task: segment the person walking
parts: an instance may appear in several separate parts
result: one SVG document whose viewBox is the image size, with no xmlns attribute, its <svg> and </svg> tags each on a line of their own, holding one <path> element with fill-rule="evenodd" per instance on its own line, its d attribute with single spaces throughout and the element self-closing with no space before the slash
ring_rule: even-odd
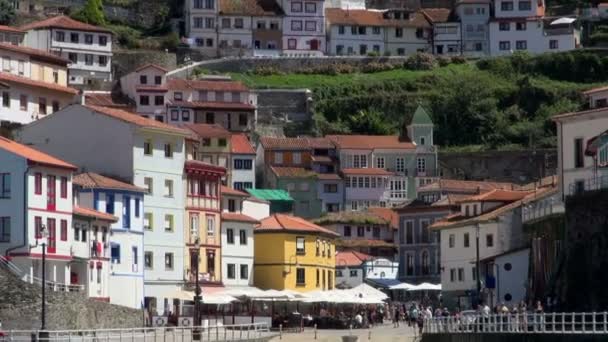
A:
<svg viewBox="0 0 608 342">
<path fill-rule="evenodd" d="M 543 331 L 544 329 L 544 309 L 540 300 L 537 300 L 536 305 L 534 309 L 535 323 L 535 331 Z"/>
<path fill-rule="evenodd" d="M 393 323 L 394 328 L 398 328 L 399 327 L 400 311 L 399 307 L 397 304 L 394 308 Z"/>
</svg>

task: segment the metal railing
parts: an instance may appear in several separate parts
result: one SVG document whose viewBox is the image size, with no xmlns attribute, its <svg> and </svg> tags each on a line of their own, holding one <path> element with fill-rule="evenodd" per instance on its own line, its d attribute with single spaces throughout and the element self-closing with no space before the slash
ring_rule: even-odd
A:
<svg viewBox="0 0 608 342">
<path fill-rule="evenodd" d="M 576 313 L 518 313 L 483 315 L 464 315 L 459 317 L 455 316 L 433 318 L 424 320 L 423 333 L 429 334 L 448 333 L 458 334 L 477 333 L 511 333 L 515 334 L 530 333 L 555 334 L 608 334 L 608 312 Z"/>
<path fill-rule="evenodd" d="M 589 178 L 583 181 L 571 183 L 569 186 L 569 195 L 575 195 L 583 193 L 587 191 L 592 191 L 604 189 L 608 189 L 608 176 L 597 176 L 595 177 Z"/>
<path fill-rule="evenodd" d="M 0 265 L 9 271 L 22 280 L 28 283 L 33 284 L 42 285 L 42 279 L 31 275 L 26 273 L 13 263 L 4 256 L 0 256 Z M 69 292 L 73 292 L 84 291 L 84 285 L 76 285 L 60 283 L 47 280 L 45 283 L 47 288 L 53 291 Z"/>
<path fill-rule="evenodd" d="M 551 197 L 545 200 L 530 203 L 522 206 L 522 222 L 526 223 L 531 221 L 540 219 L 555 214 L 560 214 L 565 212 L 565 207 L 563 202 L 556 198 Z"/>
<path fill-rule="evenodd" d="M 11 330 L 3 332 L 4 336 L 0 335 L 0 341 L 58 341 L 83 342 L 87 341 L 138 342 L 147 342 L 151 341 L 166 342 L 214 341 L 251 341 L 269 338 L 279 334 L 270 331 L 268 324 L 264 323 L 252 323 L 254 324 L 222 325 L 207 327 L 182 327 L 148 328 L 81 330 L 36 331 L 28 330 Z"/>
</svg>

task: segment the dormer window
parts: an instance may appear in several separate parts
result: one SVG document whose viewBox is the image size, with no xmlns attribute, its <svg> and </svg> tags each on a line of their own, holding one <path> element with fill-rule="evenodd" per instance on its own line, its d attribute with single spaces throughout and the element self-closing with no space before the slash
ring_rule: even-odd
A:
<svg viewBox="0 0 608 342">
<path fill-rule="evenodd" d="M 147 84 L 147 76 L 145 75 L 140 75 L 140 84 L 144 85 Z"/>
</svg>

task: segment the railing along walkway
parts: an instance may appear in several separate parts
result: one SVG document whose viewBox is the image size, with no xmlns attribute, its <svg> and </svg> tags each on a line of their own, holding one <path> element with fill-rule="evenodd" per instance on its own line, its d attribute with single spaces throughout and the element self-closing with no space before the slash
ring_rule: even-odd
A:
<svg viewBox="0 0 608 342">
<path fill-rule="evenodd" d="M 111 329 L 87 330 L 67 330 L 47 331 L 43 334 L 39 331 L 16 330 L 4 331 L 4 337 L 0 336 L 0 341 L 6 342 L 11 341 L 58 341 L 80 342 L 97 341 L 126 342 L 179 342 L 202 341 L 256 341 L 269 338 L 279 334 L 271 331 L 266 323 L 255 323 L 251 324 L 230 325 L 206 327 L 177 327 L 155 328 Z M 198 332 L 200 339 L 194 339 Z"/>
<path fill-rule="evenodd" d="M 458 317 L 454 316 L 425 319 L 423 333 L 429 334 L 446 333 L 529 333 L 556 334 L 608 334 L 608 312 L 593 313 L 521 313 L 495 314 L 487 316 L 481 315 L 466 315 Z"/>
</svg>

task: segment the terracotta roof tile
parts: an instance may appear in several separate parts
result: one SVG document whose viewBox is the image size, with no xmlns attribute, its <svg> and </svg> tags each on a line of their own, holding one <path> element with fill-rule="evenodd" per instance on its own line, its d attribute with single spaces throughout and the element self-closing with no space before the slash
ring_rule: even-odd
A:
<svg viewBox="0 0 608 342">
<path fill-rule="evenodd" d="M 344 211 L 327 213 L 321 217 L 312 221 L 316 224 L 323 225 L 329 225 L 338 223 L 345 224 L 390 224 L 388 219 L 373 212 L 368 210 L 363 210 L 361 211 Z"/>
<path fill-rule="evenodd" d="M 395 135 L 380 135 L 382 136 L 374 135 L 330 135 L 326 137 L 337 145 L 336 146 L 342 149 L 366 149 L 370 150 L 375 149 L 415 149 L 415 145 L 409 140 L 401 141 L 399 136 Z"/>
<path fill-rule="evenodd" d="M 19 28 L 4 25 L 0 25 L 0 31 L 4 32 L 19 33 L 25 33 L 25 31 L 18 29 Z"/>
<path fill-rule="evenodd" d="M 59 28 L 71 30 L 84 31 L 95 32 L 112 33 L 112 31 L 108 29 L 84 23 L 73 19 L 67 16 L 62 15 L 35 22 L 20 27 L 21 30 L 27 31 L 36 29 L 55 28 Z"/>
<path fill-rule="evenodd" d="M 426 8 L 422 10 L 422 12 L 431 23 L 441 23 L 448 22 L 452 11 L 448 8 Z"/>
<path fill-rule="evenodd" d="M 156 64 L 149 63 L 141 66 L 134 70 L 134 72 L 138 72 L 144 70 L 148 68 L 154 68 L 166 73 L 166 72 L 170 71 L 169 70 L 163 67 Z"/>
<path fill-rule="evenodd" d="M 531 193 L 530 191 L 513 191 L 507 190 L 496 189 L 477 195 L 466 198 L 459 202 L 510 202 L 520 200 Z"/>
<path fill-rule="evenodd" d="M 128 109 L 131 107 L 127 103 L 123 103 L 115 101 L 112 94 L 109 92 L 85 92 L 85 103 L 89 105 L 120 108 Z"/>
<path fill-rule="evenodd" d="M 144 86 L 140 85 L 135 87 L 136 92 L 150 92 L 163 93 L 168 91 L 168 88 L 165 86 L 156 86 L 152 85 Z"/>
<path fill-rule="evenodd" d="M 341 251 L 337 252 L 336 257 L 336 268 L 342 267 L 346 267 L 359 266 L 364 262 L 368 260 L 375 258 L 362 252 L 350 250 L 346 251 Z"/>
<path fill-rule="evenodd" d="M 251 143 L 245 134 L 239 133 L 241 134 L 232 134 L 231 139 L 231 153 L 236 154 L 244 154 L 255 155 L 256 153 Z"/>
<path fill-rule="evenodd" d="M 73 214 L 79 216 L 89 217 L 97 219 L 104 220 L 112 222 L 117 222 L 118 218 L 112 215 L 89 208 L 74 206 L 73 209 Z"/>
<path fill-rule="evenodd" d="M 227 138 L 231 137 L 231 133 L 227 130 L 218 124 L 202 124 L 198 123 L 196 124 L 187 124 L 180 126 L 185 128 L 191 131 L 196 134 L 200 138 Z"/>
<path fill-rule="evenodd" d="M 372 175 L 387 176 L 394 175 L 394 173 L 386 170 L 385 169 L 375 168 L 345 168 L 347 169 L 342 169 L 341 172 L 345 175 Z"/>
<path fill-rule="evenodd" d="M 303 178 L 316 178 L 317 174 L 313 171 L 300 167 L 285 167 L 271 166 L 270 169 L 276 176 L 280 177 Z"/>
<path fill-rule="evenodd" d="M 66 169 L 77 170 L 77 167 L 73 165 L 43 152 L 37 150 L 33 148 L 16 142 L 0 136 L 0 149 L 2 149 L 22 157 L 33 163 L 54 167 L 64 168 Z"/>
<path fill-rule="evenodd" d="M 283 10 L 275 0 L 220 0 L 219 5 L 219 15 L 237 15 L 260 16 L 280 16 L 284 14 Z"/>
<path fill-rule="evenodd" d="M 228 110 L 238 110 L 251 111 L 255 110 L 255 106 L 251 104 L 238 102 L 220 102 L 198 101 L 180 101 L 170 100 L 169 105 L 200 109 Z"/>
<path fill-rule="evenodd" d="M 167 88 L 174 90 L 199 90 L 222 91 L 240 91 L 245 92 L 249 91 L 249 88 L 245 86 L 242 82 L 238 81 L 212 80 L 193 80 L 177 79 L 171 78 L 167 80 Z"/>
<path fill-rule="evenodd" d="M 399 27 L 430 27 L 429 23 L 421 11 L 412 13 L 409 19 L 387 19 L 384 15 L 387 11 L 374 10 L 356 9 L 326 8 L 325 15 L 328 22 L 332 25 L 353 25 L 376 26 Z"/>
<path fill-rule="evenodd" d="M 222 212 L 221 215 L 221 219 L 224 221 L 242 222 L 247 223 L 251 223 L 258 224 L 261 222 L 251 217 L 240 213 L 236 213 Z"/>
<path fill-rule="evenodd" d="M 598 87 L 592 88 L 588 90 L 582 92 L 582 94 L 587 95 L 594 94 L 592 93 L 600 92 L 608 90 L 608 86 L 601 86 L 603 87 Z"/>
<path fill-rule="evenodd" d="M 86 105 L 85 107 L 97 113 L 101 114 L 145 128 L 156 129 L 171 133 L 187 136 L 190 134 L 187 130 L 176 127 L 151 119 L 143 117 L 135 113 L 124 111 L 126 110 L 90 105 Z"/>
<path fill-rule="evenodd" d="M 399 216 L 394 210 L 390 208 L 372 207 L 367 209 L 369 210 L 368 211 L 382 218 L 388 222 L 390 222 L 390 226 L 395 229 L 399 229 Z"/>
<path fill-rule="evenodd" d="M 54 64 L 63 66 L 67 66 L 71 61 L 69 60 L 43 50 L 31 48 L 23 46 L 19 46 L 4 42 L 0 42 L 0 50 L 10 51 L 24 54 L 35 60 L 40 60 Z"/>
<path fill-rule="evenodd" d="M 125 182 L 112 178 L 95 173 L 91 172 L 86 172 L 73 176 L 73 184 L 89 189 L 101 189 L 124 190 L 138 192 L 142 193 L 147 191 L 146 189 L 138 187 L 132 184 Z"/>
<path fill-rule="evenodd" d="M 0 72 L 0 81 L 13 82 L 30 87 L 38 88 L 42 88 L 55 91 L 73 95 L 76 95 L 78 92 L 75 88 L 68 87 L 53 83 L 49 83 L 41 81 L 33 80 L 25 77 L 19 76 L 4 72 Z"/>
<path fill-rule="evenodd" d="M 187 160 L 184 165 L 185 170 L 198 170 L 208 172 L 213 172 L 222 175 L 224 175 L 226 171 L 226 168 L 208 163 L 206 162 L 195 160 Z"/>
<path fill-rule="evenodd" d="M 221 187 L 221 191 L 222 195 L 228 195 L 244 197 L 248 197 L 250 196 L 248 193 L 238 190 L 222 185 Z"/>
<path fill-rule="evenodd" d="M 512 183 L 502 182 L 480 181 L 472 181 L 449 179 L 439 179 L 441 180 L 419 187 L 418 192 L 440 191 L 449 192 L 466 192 L 475 194 L 481 192 L 489 191 L 494 189 L 515 190 L 519 188 L 518 186 Z"/>
<path fill-rule="evenodd" d="M 299 217 L 283 214 L 276 213 L 261 220 L 259 225 L 255 227 L 254 232 L 258 233 L 263 232 L 293 232 L 314 233 L 327 235 L 335 237 L 339 236 L 338 234 L 330 230 L 317 225 Z"/>
<path fill-rule="evenodd" d="M 330 149 L 334 148 L 333 144 L 328 139 L 324 138 L 298 137 L 299 138 L 287 137 L 261 137 L 260 142 L 265 149 L 271 150 L 275 149 L 280 150 L 298 150 L 321 149 Z"/>
<path fill-rule="evenodd" d="M 337 181 L 342 179 L 339 174 L 331 173 L 317 173 L 316 175 L 317 179 L 322 180 L 332 181 L 333 180 Z"/>
</svg>

